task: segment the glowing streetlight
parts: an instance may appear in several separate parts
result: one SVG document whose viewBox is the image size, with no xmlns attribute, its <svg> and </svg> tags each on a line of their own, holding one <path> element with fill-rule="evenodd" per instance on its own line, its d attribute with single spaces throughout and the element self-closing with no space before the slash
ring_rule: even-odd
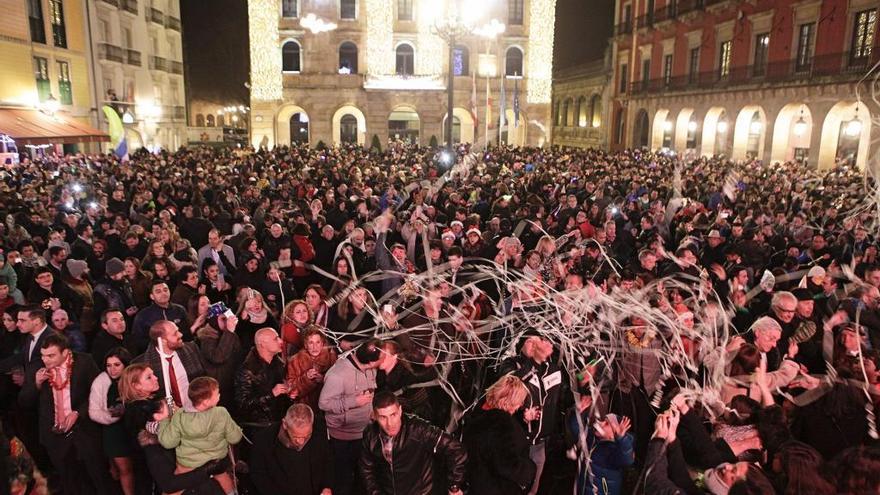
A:
<svg viewBox="0 0 880 495">
<path fill-rule="evenodd" d="M 750 123 L 750 132 L 753 134 L 760 134 L 760 133 L 762 129 L 762 122 L 756 120 Z"/>
<path fill-rule="evenodd" d="M 46 114 L 51 116 L 55 114 L 60 108 L 60 103 L 51 93 L 48 98 L 43 102 L 43 106 L 42 111 Z"/>
<path fill-rule="evenodd" d="M 332 31 L 336 29 L 338 24 L 326 21 L 318 17 L 314 13 L 310 13 L 301 19 L 300 23 L 302 27 L 309 30 L 313 34 L 317 34 Z"/>
<path fill-rule="evenodd" d="M 725 121 L 719 121 L 717 125 L 717 129 L 719 133 L 726 133 L 728 129 L 728 123 Z"/>
<path fill-rule="evenodd" d="M 692 120 L 688 122 L 688 126 L 687 127 L 689 132 L 694 132 L 696 131 L 698 126 L 697 123 L 697 122 Z"/>
<path fill-rule="evenodd" d="M 673 124 L 671 121 L 667 120 L 666 120 L 663 125 L 664 132 L 665 131 L 671 131 L 673 128 Z"/>
<path fill-rule="evenodd" d="M 862 123 L 858 116 L 858 106 L 856 106 L 854 115 L 853 119 L 848 122 L 845 127 L 844 131 L 847 136 L 852 138 L 860 136 L 862 131 Z"/>
</svg>

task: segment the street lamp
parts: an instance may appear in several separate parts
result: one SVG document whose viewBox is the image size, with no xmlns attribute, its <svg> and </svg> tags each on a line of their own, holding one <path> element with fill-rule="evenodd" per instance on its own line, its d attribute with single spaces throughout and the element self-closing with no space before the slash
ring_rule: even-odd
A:
<svg viewBox="0 0 880 495">
<path fill-rule="evenodd" d="M 447 114 L 445 126 L 447 141 L 447 152 L 453 153 L 453 138 L 452 134 L 453 124 L 454 86 L 454 49 L 457 41 L 473 33 L 474 29 L 473 25 L 467 21 L 458 13 L 457 2 L 453 0 L 448 7 L 448 15 L 437 19 L 432 27 L 433 34 L 444 40 L 448 45 L 449 50 L 448 55 L 447 105 Z"/>
<path fill-rule="evenodd" d="M 337 25 L 338 24 L 326 21 L 318 17 L 314 13 L 310 13 L 300 20 L 300 23 L 302 27 L 310 30 L 312 34 L 317 34 L 330 31 L 337 29 Z"/>
<path fill-rule="evenodd" d="M 43 102 L 43 107 L 42 111 L 46 114 L 52 116 L 59 110 L 60 106 L 60 102 L 50 93 L 49 97 Z"/>
<path fill-rule="evenodd" d="M 862 123 L 858 116 L 858 106 L 856 106 L 854 115 L 853 119 L 848 122 L 845 127 L 845 133 L 847 136 L 852 138 L 860 136 L 862 131 Z"/>
<path fill-rule="evenodd" d="M 800 114 L 799 118 L 794 125 L 793 130 L 795 135 L 799 137 L 805 134 L 807 127 L 807 123 L 804 118 L 803 105 L 800 110 Z"/>
</svg>

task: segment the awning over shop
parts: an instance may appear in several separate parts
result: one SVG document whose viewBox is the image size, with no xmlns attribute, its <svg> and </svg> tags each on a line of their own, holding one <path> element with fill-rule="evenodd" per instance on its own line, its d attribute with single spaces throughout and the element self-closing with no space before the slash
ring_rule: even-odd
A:
<svg viewBox="0 0 880 495">
<path fill-rule="evenodd" d="M 37 110 L 20 108 L 0 108 L 0 134 L 5 134 L 15 140 L 17 146 L 48 144 L 71 144 L 91 142 L 101 142 L 110 140 L 107 134 L 70 117 L 59 115 L 51 116 Z"/>
</svg>

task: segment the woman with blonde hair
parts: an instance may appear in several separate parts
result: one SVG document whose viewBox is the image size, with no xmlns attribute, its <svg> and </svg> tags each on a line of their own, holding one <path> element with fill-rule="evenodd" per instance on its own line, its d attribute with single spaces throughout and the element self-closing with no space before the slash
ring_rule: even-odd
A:
<svg viewBox="0 0 880 495">
<path fill-rule="evenodd" d="M 242 297 L 237 313 L 239 321 L 236 331 L 241 342 L 242 349 L 247 353 L 254 345 L 254 338 L 257 330 L 266 327 L 270 327 L 277 330 L 279 329 L 278 322 L 271 312 L 261 292 L 250 288 L 245 288 L 242 293 Z"/>
<path fill-rule="evenodd" d="M 472 492 L 487 495 L 500 495 L 523 494 L 532 486 L 536 472 L 536 467 L 529 457 L 530 445 L 525 432 L 513 414 L 521 408 L 528 394 L 528 390 L 519 378 L 506 374 L 488 389 L 484 405 L 466 422 L 463 432 L 463 442 L 468 452 L 469 463 L 467 476 Z"/>
</svg>

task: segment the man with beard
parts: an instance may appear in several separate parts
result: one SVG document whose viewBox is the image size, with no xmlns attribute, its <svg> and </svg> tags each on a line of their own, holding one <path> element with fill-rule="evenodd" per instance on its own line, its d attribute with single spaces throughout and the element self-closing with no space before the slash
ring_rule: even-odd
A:
<svg viewBox="0 0 880 495">
<path fill-rule="evenodd" d="M 135 358 L 133 362 L 143 362 L 148 364 L 158 379 L 160 387 L 158 393 L 176 408 L 186 407 L 192 410 L 193 406 L 188 395 L 189 383 L 196 378 L 205 375 L 202 359 L 198 348 L 194 342 L 183 342 L 183 336 L 175 323 L 167 320 L 159 320 L 152 324 L 149 330 L 150 345 L 145 353 Z"/>
</svg>

